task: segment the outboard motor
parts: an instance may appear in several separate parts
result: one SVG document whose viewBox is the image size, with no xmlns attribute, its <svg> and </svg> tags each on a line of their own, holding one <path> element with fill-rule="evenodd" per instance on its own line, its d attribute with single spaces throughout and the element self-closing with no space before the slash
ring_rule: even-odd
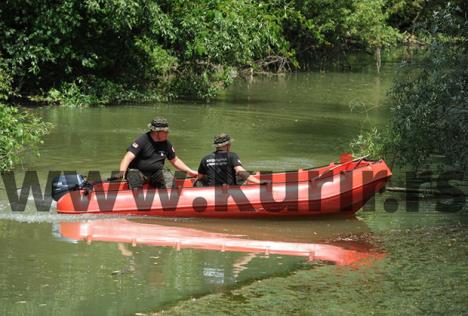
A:
<svg viewBox="0 0 468 316">
<path fill-rule="evenodd" d="M 83 176 L 79 174 L 75 173 L 66 174 L 55 177 L 52 182 L 52 198 L 57 201 L 64 195 L 70 191 L 79 190 L 85 187 L 86 182 Z"/>
</svg>

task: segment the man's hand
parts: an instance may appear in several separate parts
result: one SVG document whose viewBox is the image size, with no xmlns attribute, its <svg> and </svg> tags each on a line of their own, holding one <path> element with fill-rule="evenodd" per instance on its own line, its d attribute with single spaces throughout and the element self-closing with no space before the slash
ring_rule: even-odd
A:
<svg viewBox="0 0 468 316">
<path fill-rule="evenodd" d="M 171 160 L 169 160 L 172 165 L 178 170 L 184 172 L 188 175 L 192 177 L 196 177 L 198 174 L 199 173 L 195 171 L 190 168 L 180 159 L 176 156 Z"/>
</svg>

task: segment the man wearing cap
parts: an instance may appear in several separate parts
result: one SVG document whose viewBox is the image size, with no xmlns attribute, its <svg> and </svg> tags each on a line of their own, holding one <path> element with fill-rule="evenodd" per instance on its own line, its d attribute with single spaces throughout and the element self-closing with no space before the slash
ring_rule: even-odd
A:
<svg viewBox="0 0 468 316">
<path fill-rule="evenodd" d="M 198 175 L 197 180 L 201 181 L 204 186 L 217 186 L 225 184 L 232 185 L 237 185 L 236 176 L 237 175 L 249 182 L 259 184 L 264 184 L 262 182 L 248 173 L 243 167 L 238 155 L 234 152 L 230 152 L 232 139 L 228 134 L 222 133 L 215 136 L 213 144 L 216 149 L 214 152 L 207 155 L 201 160 L 198 170 Z"/>
<path fill-rule="evenodd" d="M 183 161 L 176 156 L 174 148 L 168 139 L 169 126 L 167 120 L 163 118 L 156 118 L 147 125 L 150 131 L 140 136 L 127 148 L 127 152 L 121 161 L 120 166 L 120 176 L 128 178 L 130 186 L 134 187 L 138 187 L 142 184 L 138 182 L 139 173 L 131 172 L 127 173 L 127 169 L 136 169 L 140 171 L 146 179 L 153 187 L 160 188 L 166 188 L 163 172 L 164 163 L 167 158 L 177 170 L 185 172 L 190 176 L 197 176 L 197 172 L 188 167 Z"/>
</svg>

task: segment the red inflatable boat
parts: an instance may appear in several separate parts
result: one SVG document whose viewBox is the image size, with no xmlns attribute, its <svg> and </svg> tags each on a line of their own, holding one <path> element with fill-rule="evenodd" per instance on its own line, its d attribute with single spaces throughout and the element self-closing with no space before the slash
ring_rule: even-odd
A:
<svg viewBox="0 0 468 316">
<path fill-rule="evenodd" d="M 193 186 L 193 179 L 177 180 L 174 187 L 170 189 L 154 189 L 146 186 L 137 190 L 129 190 L 127 182 L 105 182 L 96 184 L 91 188 L 74 190 L 66 193 L 57 202 L 58 213 L 77 214 L 81 213 L 100 214 L 114 214 L 180 217 L 215 217 L 219 218 L 288 217 L 315 216 L 335 214 L 354 214 L 377 192 L 382 189 L 391 175 L 391 171 L 383 160 L 373 161 L 362 158 L 330 164 L 319 168 L 289 172 L 264 174 L 256 173 L 256 177 L 271 182 L 263 185 L 252 184 L 237 186 L 226 186 L 198 188 Z"/>
</svg>

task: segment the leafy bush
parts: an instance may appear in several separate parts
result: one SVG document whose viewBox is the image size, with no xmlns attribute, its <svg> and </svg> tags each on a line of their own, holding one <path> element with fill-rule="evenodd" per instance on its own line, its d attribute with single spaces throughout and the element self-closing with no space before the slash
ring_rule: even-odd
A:
<svg viewBox="0 0 468 316">
<path fill-rule="evenodd" d="M 12 79 L 10 75 L 7 71 L 7 68 L 5 62 L 0 57 L 0 102 L 3 101 L 7 100 L 12 93 L 12 88 L 11 83 Z"/>
<path fill-rule="evenodd" d="M 320 56 L 333 49 L 344 50 L 352 48 L 375 48 L 393 44 L 398 37 L 398 31 L 387 24 L 386 0 L 307 0 L 303 1 L 283 0 L 215 0 L 199 1 L 107 0 L 64 0 L 59 2 L 50 0 L 22 1 L 13 0 L 0 2 L 0 55 L 8 72 L 12 89 L 21 97 L 47 100 L 72 106 L 130 101 L 140 98 L 150 100 L 170 97 L 199 98 L 206 99 L 215 96 L 218 91 L 232 80 L 233 68 L 251 68 L 262 71 L 280 71 L 299 66 L 295 56 L 300 56 L 302 61 Z M 4 82 L 0 79 L 0 92 Z"/>
<path fill-rule="evenodd" d="M 65 82 L 61 84 L 59 88 L 53 88 L 49 90 L 47 96 L 41 99 L 50 103 L 70 107 L 97 106 L 109 104 L 117 104 L 125 102 L 131 102 L 161 101 L 162 97 L 158 93 L 156 89 L 152 90 L 148 88 L 143 91 L 140 86 L 138 90 L 126 84 L 117 83 L 104 79 L 99 79 L 89 76 L 87 79 L 79 78 L 72 82 Z"/>
<path fill-rule="evenodd" d="M 416 167 L 430 161 L 430 155 L 443 156 L 446 164 L 463 168 L 468 167 L 468 64 L 467 43 L 468 21 L 459 18 L 460 14 L 456 9 L 448 5 L 446 10 L 435 12 L 431 25 L 427 28 L 432 32 L 433 41 L 417 65 L 407 64 L 402 68 L 402 75 L 396 79 L 394 86 L 390 93 L 392 105 L 392 115 L 390 125 L 380 132 L 373 130 L 360 136 L 353 142 L 352 147 L 357 151 L 364 150 L 374 154 L 386 157 L 401 165 L 411 165 Z"/>
<path fill-rule="evenodd" d="M 175 76 L 169 86 L 172 95 L 188 98 L 194 98 L 208 99 L 216 96 L 217 92 L 232 81 L 232 67 L 248 66 L 253 67 L 256 60 L 277 54 L 284 56 L 288 55 L 288 44 L 283 36 L 279 18 L 268 13 L 268 7 L 260 2 L 245 0 L 227 0 L 223 1 L 215 0 L 200 2 L 171 2 L 172 21 L 175 31 L 175 53 L 178 57 L 178 66 L 175 70 Z"/>
<path fill-rule="evenodd" d="M 386 1 L 382 0 L 371 1 L 363 0 L 307 0 L 303 1 L 289 1 L 285 11 L 284 28 L 287 37 L 302 63 L 310 59 L 317 60 L 323 58 L 332 51 L 342 52 L 355 48 L 373 49 L 394 45 L 399 38 L 399 31 L 387 24 L 388 15 L 385 11 Z"/>
<path fill-rule="evenodd" d="M 0 104 L 0 171 L 8 171 L 12 169 L 14 165 L 20 162 L 26 153 L 32 154 L 37 153 L 36 146 L 42 142 L 41 138 L 46 135 L 51 127 L 51 123 L 45 123 L 35 116 L 25 110 L 20 110 L 17 108 Z"/>
<path fill-rule="evenodd" d="M 272 54 L 287 54 L 288 47 L 277 18 L 269 14 L 262 3 L 248 0 L 213 0 L 200 2 L 167 0 L 163 1 L 129 0 L 89 1 L 67 0 L 58 2 L 49 0 L 39 0 L 34 2 L 10 1 L 0 3 L 0 33 L 4 35 L 0 44 L 0 54 L 7 62 L 12 76 L 14 87 L 22 96 L 47 95 L 47 99 L 66 105 L 102 104 L 111 102 L 133 100 L 136 96 L 154 100 L 155 94 L 167 96 L 210 97 L 229 80 L 224 76 L 228 68 L 248 64 Z M 193 85 L 185 84 L 196 81 Z"/>
</svg>

